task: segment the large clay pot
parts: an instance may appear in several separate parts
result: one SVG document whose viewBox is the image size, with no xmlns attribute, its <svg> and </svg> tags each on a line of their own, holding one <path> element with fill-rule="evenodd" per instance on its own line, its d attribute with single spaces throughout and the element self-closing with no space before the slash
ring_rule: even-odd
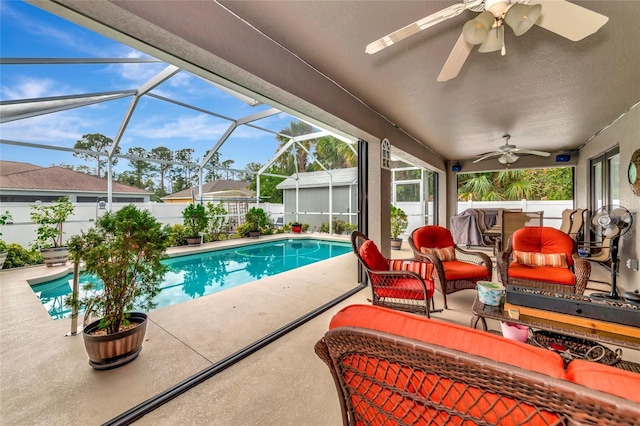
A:
<svg viewBox="0 0 640 426">
<path fill-rule="evenodd" d="M 95 370 L 105 370 L 112 369 L 127 364 L 136 358 L 141 350 L 146 331 L 147 321 L 147 315 L 143 313 L 134 312 L 129 315 L 129 322 L 139 324 L 127 330 L 113 334 L 105 335 L 92 335 L 91 333 L 98 329 L 99 320 L 90 323 L 83 331 L 83 337 L 86 351 L 90 359 L 89 363 Z"/>
<path fill-rule="evenodd" d="M 401 250 L 402 246 L 402 239 L 391 239 L 390 244 L 391 242 L 391 249 L 396 250 Z"/>
<path fill-rule="evenodd" d="M 260 231 L 249 231 L 249 238 L 259 238 L 260 235 Z"/>
<path fill-rule="evenodd" d="M 67 247 L 55 247 L 57 248 L 41 249 L 40 251 L 43 258 L 43 262 L 46 266 L 50 267 L 57 264 L 65 265 L 69 257 L 69 251 Z"/>
<path fill-rule="evenodd" d="M 302 232 L 302 225 L 291 225 L 292 233 L 298 233 L 298 234 Z"/>
</svg>

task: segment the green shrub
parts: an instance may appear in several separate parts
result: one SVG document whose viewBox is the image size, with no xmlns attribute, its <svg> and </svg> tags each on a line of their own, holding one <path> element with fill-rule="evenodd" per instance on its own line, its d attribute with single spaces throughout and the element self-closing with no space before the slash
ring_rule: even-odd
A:
<svg viewBox="0 0 640 426">
<path fill-rule="evenodd" d="M 170 246 L 179 246 L 187 244 L 187 237 L 190 235 L 187 235 L 187 229 L 181 224 L 176 224 L 169 227 L 168 231 L 170 243 Z"/>
<path fill-rule="evenodd" d="M 206 241 L 217 241 L 222 239 L 227 223 L 227 215 L 228 213 L 224 207 L 224 204 L 221 200 L 218 204 L 208 203 L 207 204 L 206 210 L 208 218 L 208 227 L 205 233 L 205 237 Z"/>
<path fill-rule="evenodd" d="M 336 219 L 333 223 L 332 229 L 334 234 L 342 235 L 343 234 L 350 234 L 352 231 L 357 230 L 357 224 L 351 224 L 342 220 Z M 319 232 L 325 233 L 329 233 L 329 223 L 323 223 L 319 228 Z M 306 231 L 304 225 L 303 226 L 303 231 Z"/>
<path fill-rule="evenodd" d="M 6 250 L 8 252 L 6 260 L 5 259 L 4 269 L 14 268 L 40 264 L 44 261 L 38 250 L 29 250 L 16 243 L 8 244 Z"/>
</svg>

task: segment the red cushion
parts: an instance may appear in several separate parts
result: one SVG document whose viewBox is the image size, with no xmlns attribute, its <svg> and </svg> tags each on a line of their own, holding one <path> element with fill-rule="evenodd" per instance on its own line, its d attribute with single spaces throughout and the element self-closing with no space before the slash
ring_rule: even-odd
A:
<svg viewBox="0 0 640 426">
<path fill-rule="evenodd" d="M 575 247 L 575 242 L 569 235 L 562 232 L 557 229 L 549 227 L 525 227 L 519 229 L 513 233 L 512 240 L 512 244 L 513 250 L 546 254 L 561 253 L 565 253 L 569 267 L 573 265 L 573 259 L 572 255 Z"/>
<path fill-rule="evenodd" d="M 382 285 L 373 287 L 375 292 L 379 297 L 420 300 L 425 300 L 425 292 L 419 280 L 408 278 L 402 278 L 390 280 L 389 277 L 382 277 L 372 274 L 371 278 L 375 285 L 379 279 Z M 426 291 L 426 298 L 431 299 L 434 292 L 434 286 L 433 281 L 425 281 Z"/>
<path fill-rule="evenodd" d="M 412 238 L 417 249 L 424 247 L 433 248 L 443 248 L 453 246 L 455 246 L 451 232 L 446 228 L 433 225 L 429 225 L 418 228 L 412 232 Z"/>
<path fill-rule="evenodd" d="M 487 268 L 487 267 L 455 260 L 453 261 L 443 262 L 443 266 L 446 280 L 472 279 L 490 279 L 490 273 Z"/>
<path fill-rule="evenodd" d="M 489 424 L 559 424 L 560 417 L 552 412 L 538 409 L 517 399 L 488 392 L 441 374 L 416 369 L 401 360 L 382 359 L 374 353 L 356 353 L 346 355 L 339 361 L 347 367 L 342 372 L 347 386 L 351 388 L 350 401 L 357 415 L 361 417 L 364 424 L 429 424 L 444 425 Z M 549 375 L 560 377 L 564 375 L 563 362 L 558 354 L 461 326 L 441 322 L 376 306 L 352 305 L 341 310 L 331 320 L 330 329 L 344 326 L 372 329 L 392 333 L 483 356 L 527 368 L 534 367 Z M 436 406 L 416 401 L 414 395 L 435 402 Z"/>
<path fill-rule="evenodd" d="M 372 270 L 387 271 L 389 267 L 387 260 L 380 252 L 373 240 L 367 240 L 361 245 L 359 252 L 362 259 L 367 267 Z"/>
<path fill-rule="evenodd" d="M 562 358 L 556 353 L 495 335 L 455 324 L 447 323 L 377 306 L 363 305 L 353 305 L 345 307 L 333 317 L 329 329 L 345 326 L 359 327 L 386 332 L 450 348 L 541 373 L 553 377 L 564 378 L 564 363 Z"/>
<path fill-rule="evenodd" d="M 568 365 L 566 379 L 589 388 L 595 389 L 640 403 L 640 374 L 605 365 L 594 362 L 579 360 L 574 360 Z"/>
<path fill-rule="evenodd" d="M 570 269 L 547 266 L 532 266 L 520 264 L 513 262 L 509 266 L 508 271 L 508 275 L 510 278 L 514 278 L 530 280 L 535 280 L 560 284 L 570 285 L 572 286 L 576 284 L 576 278 L 574 274 Z"/>
</svg>

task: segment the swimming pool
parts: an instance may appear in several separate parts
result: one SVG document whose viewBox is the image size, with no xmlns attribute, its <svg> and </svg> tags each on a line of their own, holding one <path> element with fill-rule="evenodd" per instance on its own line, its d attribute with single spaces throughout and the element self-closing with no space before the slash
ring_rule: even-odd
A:
<svg viewBox="0 0 640 426">
<path fill-rule="evenodd" d="M 161 285 L 162 290 L 154 300 L 158 308 L 169 306 L 263 278 L 311 264 L 350 252 L 352 247 L 349 243 L 310 239 L 295 239 L 274 241 L 169 258 L 162 261 L 170 267 Z M 73 275 L 69 274 L 60 278 L 42 283 L 33 285 L 32 289 L 52 318 L 57 319 L 70 316 L 71 312 L 70 308 L 64 305 L 64 298 L 71 293 Z M 83 274 L 79 278 L 82 293 L 82 283 L 89 281 L 97 281 L 97 277 Z"/>
</svg>

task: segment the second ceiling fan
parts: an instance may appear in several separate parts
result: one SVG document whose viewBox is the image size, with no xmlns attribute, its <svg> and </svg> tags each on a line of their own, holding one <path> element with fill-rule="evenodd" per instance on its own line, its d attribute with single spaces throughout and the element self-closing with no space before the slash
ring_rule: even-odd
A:
<svg viewBox="0 0 640 426">
<path fill-rule="evenodd" d="M 502 164 L 508 165 L 513 163 L 518 160 L 519 156 L 516 154 L 523 154 L 540 156 L 545 157 L 549 157 L 551 153 L 541 151 L 522 149 L 518 148 L 514 145 L 509 144 L 510 137 L 509 133 L 502 136 L 505 140 L 505 144 L 498 147 L 497 151 L 483 154 L 477 159 L 472 162 L 476 163 L 492 157 L 499 156 L 498 161 Z"/>
<path fill-rule="evenodd" d="M 563 0 L 463 0 L 463 3 L 455 4 L 419 20 L 387 35 L 367 45 L 365 52 L 372 54 L 430 27 L 459 15 L 467 9 L 480 14 L 466 23 L 437 80 L 441 82 L 449 80 L 457 76 L 474 45 L 480 44 L 479 52 L 501 51 L 503 56 L 506 52 L 504 42 L 504 24 L 510 25 L 517 37 L 524 34 L 535 24 L 570 40 L 578 41 L 596 32 L 608 21 L 608 17 Z"/>
</svg>

